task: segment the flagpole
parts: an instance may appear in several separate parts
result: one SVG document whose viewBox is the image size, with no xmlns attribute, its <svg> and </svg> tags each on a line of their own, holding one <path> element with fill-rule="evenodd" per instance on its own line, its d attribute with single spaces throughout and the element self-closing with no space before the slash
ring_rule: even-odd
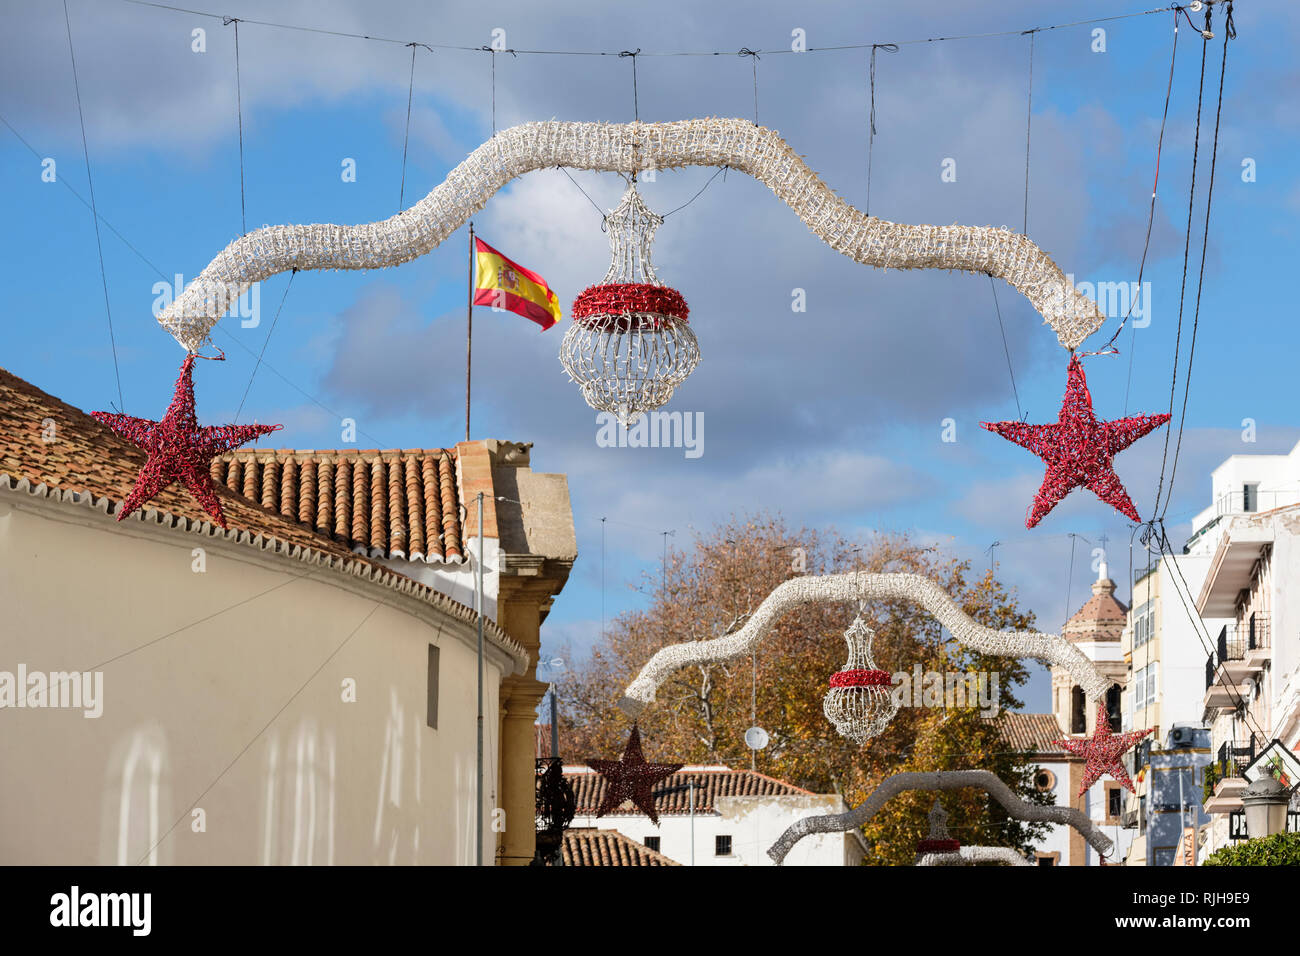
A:
<svg viewBox="0 0 1300 956">
<path fill-rule="evenodd" d="M 470 441 L 470 407 L 471 385 L 472 331 L 472 309 L 474 297 L 475 249 L 475 242 L 473 225 L 472 220 L 469 225 L 468 293 L 467 308 L 467 331 L 465 413 L 465 442 Z"/>
</svg>

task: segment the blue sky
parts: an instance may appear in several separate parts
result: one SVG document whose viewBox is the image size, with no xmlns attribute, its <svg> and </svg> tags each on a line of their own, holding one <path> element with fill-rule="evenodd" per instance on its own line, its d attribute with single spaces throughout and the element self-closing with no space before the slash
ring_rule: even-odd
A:
<svg viewBox="0 0 1300 956">
<path fill-rule="evenodd" d="M 978 421 L 1018 418 L 988 279 L 960 274 L 880 272 L 857 265 L 824 246 L 762 185 L 732 172 L 663 225 L 655 249 L 661 276 L 687 296 L 704 359 L 669 407 L 705 414 L 704 456 L 687 460 L 680 449 L 599 449 L 596 420 L 556 360 L 563 325 L 543 334 L 523 318 L 476 312 L 474 435 L 534 442 L 533 468 L 569 474 L 581 558 L 545 629 L 546 648 L 590 645 L 601 618 L 601 516 L 608 517 L 604 601 L 608 617 L 642 602 L 632 585 L 658 566 L 664 529 L 676 546 L 733 512 L 768 511 L 853 534 L 911 529 L 982 566 L 995 539 L 1001 573 L 1048 628 L 1088 593 L 1091 547 L 1107 535 L 1116 579 L 1127 574 L 1129 523 L 1085 492 L 1077 492 L 1032 532 L 1022 518 L 1042 473 L 1037 458 L 978 428 Z M 104 221 L 104 261 L 126 411 L 154 418 L 165 408 L 182 352 L 151 318 L 156 283 L 179 272 L 188 281 L 241 230 L 233 30 L 216 19 L 111 0 L 68 0 L 97 202 Z M 1229 58 L 1194 374 L 1169 525 L 1180 534 L 1209 498 L 1208 470 L 1229 454 L 1286 451 L 1298 437 L 1293 388 L 1297 333 L 1290 283 L 1299 207 L 1294 8 L 1244 0 Z M 276 446 L 338 448 L 341 417 L 356 418 L 362 447 L 440 447 L 462 435 L 465 230 L 426 257 L 386 273 L 301 273 L 267 342 L 288 276 L 263 283 L 256 329 L 226 318 L 215 338 L 229 361 L 197 370 L 199 417 L 213 423 L 232 420 L 265 342 L 265 362 L 249 389 L 242 418 L 285 423 Z M 91 214 L 68 187 L 89 197 L 62 4 L 12 0 L 0 51 L 0 114 L 32 148 L 0 126 L 5 304 L 0 365 L 83 409 L 110 408 L 118 393 Z M 1094 52 L 1093 25 L 1035 35 L 1029 234 L 1079 281 L 1133 281 L 1140 258 L 1172 37 L 1172 12 L 1104 23 L 1106 52 Z M 858 4 L 657 4 L 652 18 L 576 3 L 494 4 L 431 13 L 425 4 L 191 0 L 188 6 L 212 13 L 452 45 L 481 46 L 501 27 L 514 49 L 786 50 L 797 27 L 813 47 L 1027 28 L 1138 11 L 1143 4 L 925 3 L 880 12 Z M 397 211 L 411 51 L 404 46 L 242 24 L 240 30 L 247 224 L 374 221 Z M 871 212 L 897 221 L 1021 226 L 1024 196 L 1028 38 L 1013 36 L 912 45 L 878 56 Z M 1097 412 L 1108 419 L 1130 412 L 1168 410 L 1202 41 L 1183 21 L 1148 266 L 1151 324 L 1121 338 L 1124 355 L 1086 362 Z M 848 202 L 865 204 L 867 52 L 859 50 L 763 56 L 758 62 L 759 122 L 777 129 Z M 596 211 L 561 172 L 545 170 L 511 184 L 475 220 L 486 241 L 549 278 L 564 303 L 603 275 L 609 258 Z M 490 58 L 485 53 L 418 50 L 405 190 L 409 206 L 491 133 Z M 535 119 L 631 120 L 631 72 L 626 58 L 497 55 L 497 127 Z M 638 106 L 642 120 L 753 115 L 751 61 L 728 57 L 638 57 Z M 1056 417 L 1068 358 L 1028 303 L 1002 282 L 997 287 L 1021 407 L 1032 422 Z M 1184 344 L 1191 325 L 1222 39 L 1220 11 L 1208 57 Z M 1151 511 L 1164 441 L 1161 430 L 1118 457 L 1118 469 L 1144 517 Z M 690 199 L 714 171 L 664 172 L 641 192 L 662 213 Z M 615 175 L 573 173 L 602 209 L 614 205 L 623 185 Z M 1046 709 L 1047 682 L 1035 677 L 1027 706 Z M 58 183 L 42 182 L 42 158 L 55 159 Z M 806 289 L 807 312 L 791 312 L 793 289 Z M 944 159 L 956 160 L 957 182 L 940 182 Z M 1257 422 L 1257 443 L 1241 441 L 1244 418 Z M 943 419 L 956 421 L 957 442 L 941 442 Z M 191 51 L 193 29 L 206 30 L 206 53 Z M 356 160 L 356 182 L 341 179 L 343 160 Z"/>
</svg>

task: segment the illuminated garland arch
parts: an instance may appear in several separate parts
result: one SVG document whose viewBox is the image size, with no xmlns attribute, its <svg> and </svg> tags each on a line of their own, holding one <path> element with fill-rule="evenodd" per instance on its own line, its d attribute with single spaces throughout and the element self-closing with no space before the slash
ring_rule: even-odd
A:
<svg viewBox="0 0 1300 956">
<path fill-rule="evenodd" d="M 1072 350 L 1105 321 L 1093 300 L 1077 291 L 1053 260 L 1027 237 L 999 227 L 906 225 L 868 216 L 835 195 L 777 132 L 741 119 L 711 118 L 662 123 L 610 124 L 548 121 L 522 124 L 503 131 L 478 147 L 420 202 L 384 221 L 350 226 L 326 224 L 265 226 L 231 242 L 157 319 L 186 349 L 197 350 L 207 339 L 211 328 L 252 283 L 292 269 L 375 269 L 395 266 L 427 254 L 481 209 L 498 190 L 525 173 L 556 166 L 625 173 L 690 166 L 730 167 L 762 181 L 830 247 L 860 263 L 882 268 L 959 270 L 1001 277 L 1024 295 L 1053 328 L 1063 346 Z"/>
<path fill-rule="evenodd" d="M 654 699 L 658 686 L 679 668 L 704 663 L 719 663 L 749 655 L 783 614 L 797 606 L 812 602 L 858 602 L 885 599 L 904 599 L 923 607 L 964 646 L 995 656 L 1032 658 L 1067 669 L 1090 699 L 1101 701 L 1113 682 L 1101 674 L 1080 650 L 1060 635 L 1029 631 L 999 631 L 980 624 L 967 615 L 936 582 L 919 574 L 854 572 L 831 575 L 795 577 L 780 584 L 770 593 L 737 632 L 717 638 L 668 646 L 655 653 L 625 690 L 618 707 L 634 718 Z"/>
<path fill-rule="evenodd" d="M 944 854 L 936 853 L 922 855 L 915 865 L 923 867 L 934 866 L 962 866 L 992 863 L 1001 863 L 1006 865 L 1027 867 L 1032 865 L 1017 851 L 1009 847 L 973 846 L 963 846 L 957 852 Z"/>
<path fill-rule="evenodd" d="M 985 770 L 961 770 L 963 771 L 903 772 L 886 778 L 860 806 L 843 813 L 804 817 L 791 824 L 766 853 L 779 865 L 798 841 L 811 834 L 851 831 L 865 824 L 892 798 L 904 792 L 915 790 L 931 792 L 975 787 L 984 790 L 1003 807 L 1011 818 L 1029 822 L 1046 822 L 1071 826 L 1103 857 L 1112 853 L 1114 844 L 1082 811 L 1074 807 L 1046 806 L 1024 802 L 997 775 Z"/>
</svg>

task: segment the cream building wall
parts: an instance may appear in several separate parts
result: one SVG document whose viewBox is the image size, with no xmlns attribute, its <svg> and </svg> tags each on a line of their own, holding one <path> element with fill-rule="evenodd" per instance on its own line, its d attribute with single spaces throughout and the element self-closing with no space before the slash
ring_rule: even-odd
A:
<svg viewBox="0 0 1300 956">
<path fill-rule="evenodd" d="M 0 671 L 103 671 L 103 716 L 88 719 L 80 709 L 0 709 L 0 862 L 11 864 L 290 864 L 462 864 L 474 862 L 476 659 L 474 625 L 420 599 L 322 565 L 297 561 L 244 544 L 133 518 L 117 524 L 102 510 L 0 488 Z M 492 826 L 498 786 L 500 682 L 517 664 L 502 647 L 488 643 L 484 860 L 490 863 L 500 834 Z M 430 644 L 439 648 L 438 729 L 427 727 L 426 675 Z M 355 702 L 344 701 L 343 681 L 355 681 Z M 200 547 L 206 570 L 194 570 Z M 203 810 L 200 829 L 191 805 Z"/>
</svg>

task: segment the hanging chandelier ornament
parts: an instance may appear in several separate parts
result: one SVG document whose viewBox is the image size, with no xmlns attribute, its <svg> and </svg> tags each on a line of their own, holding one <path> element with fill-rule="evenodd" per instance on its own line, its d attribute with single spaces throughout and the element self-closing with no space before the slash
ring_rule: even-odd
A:
<svg viewBox="0 0 1300 956">
<path fill-rule="evenodd" d="M 593 409 L 613 413 L 624 426 L 632 424 L 645 412 L 664 406 L 701 360 L 697 340 L 687 321 L 689 310 L 680 292 L 663 284 L 655 272 L 651 258 L 652 237 L 664 218 L 651 211 L 640 197 L 633 176 L 618 206 L 606 218 L 611 250 L 611 265 L 601 283 L 588 288 L 573 302 L 573 321 L 561 344 L 560 359 L 571 380 L 580 385 L 585 400 Z"/>
<path fill-rule="evenodd" d="M 872 657 L 873 631 L 865 624 L 860 611 L 844 634 L 848 650 L 848 661 L 844 668 L 830 676 L 829 689 L 823 699 L 823 713 L 840 735 L 860 745 L 883 732 L 898 710 L 899 703 L 894 694 L 890 672 L 878 669 Z"/>
<path fill-rule="evenodd" d="M 1171 419 L 1169 414 L 1138 415 L 1107 422 L 1098 421 L 1093 409 L 1091 396 L 1079 357 L 1072 354 L 1068 367 L 1067 386 L 1057 423 L 1036 425 L 1019 422 L 979 423 L 983 427 L 1029 450 L 1044 460 L 1048 468 L 1025 523 L 1031 529 L 1077 486 L 1086 488 L 1135 522 L 1140 522 L 1139 514 L 1114 470 L 1113 456 Z"/>
<path fill-rule="evenodd" d="M 946 825 L 948 815 L 937 795 L 929 814 L 929 832 L 927 838 L 919 841 L 917 847 L 917 860 L 929 854 L 956 854 L 961 848 L 960 842 L 949 835 Z"/>
</svg>

